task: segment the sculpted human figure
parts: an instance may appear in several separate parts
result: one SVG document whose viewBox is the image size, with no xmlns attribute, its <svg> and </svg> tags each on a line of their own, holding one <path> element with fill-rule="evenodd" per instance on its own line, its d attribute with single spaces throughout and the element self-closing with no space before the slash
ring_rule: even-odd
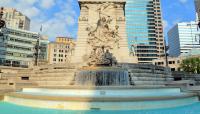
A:
<svg viewBox="0 0 200 114">
<path fill-rule="evenodd" d="M 119 48 L 119 41 L 120 39 L 118 31 L 119 27 L 120 26 L 114 25 L 114 28 L 111 27 L 113 27 L 112 22 L 113 20 L 111 16 L 109 15 L 107 15 L 108 11 L 115 7 L 117 7 L 110 3 L 103 3 L 98 9 L 97 7 L 97 12 L 99 16 L 99 20 L 98 18 L 95 28 L 94 26 L 90 26 L 85 29 L 88 31 L 88 43 L 91 47 L 92 52 L 91 53 L 89 57 L 89 64 L 92 65 L 101 65 L 99 64 L 106 65 L 111 65 L 116 62 L 116 60 L 110 52 L 109 50 L 111 50 L 115 48 Z M 113 62 L 114 60 L 115 62 Z"/>
</svg>

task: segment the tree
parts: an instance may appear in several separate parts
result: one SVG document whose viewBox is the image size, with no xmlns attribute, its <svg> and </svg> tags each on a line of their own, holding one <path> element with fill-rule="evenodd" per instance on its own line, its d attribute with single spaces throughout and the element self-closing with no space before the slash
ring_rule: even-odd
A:
<svg viewBox="0 0 200 114">
<path fill-rule="evenodd" d="M 191 73 L 196 73 L 200 74 L 200 58 L 198 57 L 194 57 L 196 58 L 188 58 L 182 61 L 181 65 L 180 66 L 182 70 L 183 68 L 183 71 Z"/>
</svg>

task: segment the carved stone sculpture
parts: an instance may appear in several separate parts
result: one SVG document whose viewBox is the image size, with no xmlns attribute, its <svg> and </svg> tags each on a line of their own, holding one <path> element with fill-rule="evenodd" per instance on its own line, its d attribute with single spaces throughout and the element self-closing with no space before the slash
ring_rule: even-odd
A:
<svg viewBox="0 0 200 114">
<path fill-rule="evenodd" d="M 96 49 L 95 47 L 91 54 L 89 58 L 88 65 L 91 66 L 91 65 L 94 66 L 112 66 L 117 64 L 117 60 L 116 59 L 113 55 L 113 54 L 108 51 L 110 50 L 105 50 L 105 48 L 103 47 L 97 47 Z"/>
<path fill-rule="evenodd" d="M 85 29 L 88 31 L 88 43 L 91 47 L 93 51 L 91 53 L 89 57 L 89 65 L 112 65 L 113 60 L 114 60 L 112 56 L 114 56 L 108 51 L 111 50 L 114 48 L 119 48 L 119 42 L 120 38 L 118 32 L 119 26 L 115 25 L 115 27 L 116 28 L 112 29 L 111 24 L 113 20 L 111 17 L 102 13 L 104 9 L 109 8 L 107 7 L 112 6 L 114 7 L 112 3 L 108 3 L 101 5 L 98 9 L 99 19 L 98 19 L 96 27 L 94 26 L 90 26 Z M 116 61 L 115 62 L 116 64 Z"/>
<path fill-rule="evenodd" d="M 90 64 L 94 64 L 93 60 L 98 55 L 97 51 L 102 50 L 102 46 L 104 49 L 104 54 L 108 49 L 109 53 L 112 53 L 114 57 L 116 57 L 117 62 L 122 63 L 130 63 L 136 62 L 137 59 L 135 59 L 129 55 L 128 43 L 127 38 L 126 32 L 126 28 L 125 11 L 124 12 L 125 4 L 125 0 L 120 1 L 118 0 L 77 0 L 79 1 L 80 9 L 80 15 L 78 25 L 79 23 L 78 30 L 78 38 L 76 43 L 77 45 L 75 49 L 75 54 L 72 60 L 72 63 L 82 64 L 83 65 Z M 100 60 L 103 61 L 105 60 Z"/>
</svg>

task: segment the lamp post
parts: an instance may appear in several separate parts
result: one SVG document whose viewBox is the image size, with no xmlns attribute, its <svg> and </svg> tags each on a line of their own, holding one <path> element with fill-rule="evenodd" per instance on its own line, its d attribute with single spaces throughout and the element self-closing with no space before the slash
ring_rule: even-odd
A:
<svg viewBox="0 0 200 114">
<path fill-rule="evenodd" d="M 35 47 L 35 66 L 38 66 L 39 52 L 41 48 L 40 45 L 40 34 L 39 37 L 38 36 L 37 41 Z"/>
<path fill-rule="evenodd" d="M 164 40 L 165 42 L 165 57 L 166 67 L 170 66 L 169 65 L 168 62 L 168 54 L 169 46 L 166 45 L 166 40 Z"/>
<path fill-rule="evenodd" d="M 0 29 L 6 27 L 5 21 L 2 19 L 3 15 L 3 11 L 4 9 L 5 8 L 1 7 L 0 12 Z"/>
</svg>

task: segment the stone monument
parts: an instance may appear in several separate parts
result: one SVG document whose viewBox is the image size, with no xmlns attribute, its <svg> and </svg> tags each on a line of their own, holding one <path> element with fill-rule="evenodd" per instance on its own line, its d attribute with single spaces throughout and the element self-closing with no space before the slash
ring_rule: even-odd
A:
<svg viewBox="0 0 200 114">
<path fill-rule="evenodd" d="M 126 1 L 124 0 L 79 0 L 80 10 L 79 25 L 77 45 L 75 49 L 75 53 L 74 57 L 72 61 L 74 63 L 86 63 L 89 65 L 110 65 L 118 63 L 116 62 L 123 63 L 137 63 L 137 59 L 129 55 L 128 42 L 127 43 L 126 28 L 125 13 L 124 9 Z"/>
</svg>

